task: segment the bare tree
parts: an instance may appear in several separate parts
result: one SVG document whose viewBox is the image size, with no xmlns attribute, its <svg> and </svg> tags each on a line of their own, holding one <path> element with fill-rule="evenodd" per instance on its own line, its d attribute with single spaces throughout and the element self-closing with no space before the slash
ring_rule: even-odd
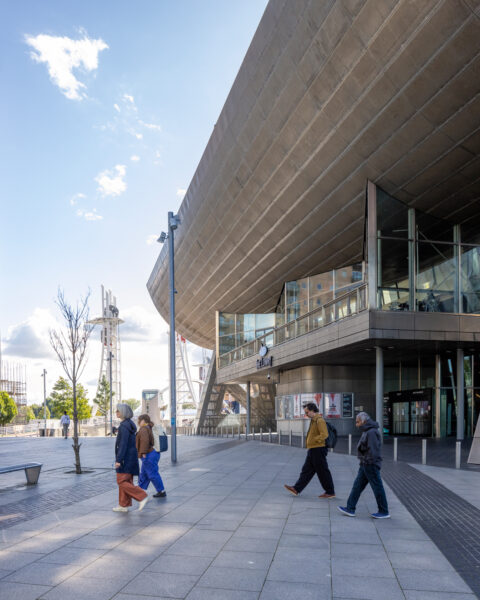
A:
<svg viewBox="0 0 480 600">
<path fill-rule="evenodd" d="M 63 290 L 59 289 L 56 302 L 64 321 L 65 327 L 58 330 L 50 329 L 50 343 L 72 385 L 73 393 L 73 419 L 74 425 L 73 446 L 75 457 L 75 467 L 77 475 L 82 473 L 80 459 L 80 446 L 78 438 L 77 393 L 77 382 L 82 373 L 86 363 L 86 356 L 87 344 L 94 325 L 88 324 L 89 310 L 88 303 L 90 292 L 73 307 L 66 301 Z"/>
</svg>

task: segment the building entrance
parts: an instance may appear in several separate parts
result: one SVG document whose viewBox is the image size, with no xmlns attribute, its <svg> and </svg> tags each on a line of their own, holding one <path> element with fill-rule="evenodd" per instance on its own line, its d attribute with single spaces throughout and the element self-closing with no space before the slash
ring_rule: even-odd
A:
<svg viewBox="0 0 480 600">
<path fill-rule="evenodd" d="M 432 388 L 425 389 L 389 392 L 388 397 L 389 432 L 393 435 L 404 435 L 430 437 L 432 434 Z"/>
</svg>

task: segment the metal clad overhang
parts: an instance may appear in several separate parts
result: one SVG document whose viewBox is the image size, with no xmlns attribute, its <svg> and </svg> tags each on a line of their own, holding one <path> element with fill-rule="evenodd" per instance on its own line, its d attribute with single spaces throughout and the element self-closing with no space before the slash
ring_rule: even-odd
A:
<svg viewBox="0 0 480 600">
<path fill-rule="evenodd" d="M 215 335 L 215 310 L 234 312 L 265 312 L 273 310 L 284 282 L 361 260 L 367 178 L 408 204 L 460 223 L 480 217 L 480 149 L 480 39 L 479 0 L 328 1 L 303 3 L 278 0 L 269 3 L 178 213 L 183 221 L 176 233 L 175 246 L 177 330 L 194 343 L 213 348 Z M 157 310 L 168 319 L 168 261 L 160 256 L 147 285 Z"/>
</svg>

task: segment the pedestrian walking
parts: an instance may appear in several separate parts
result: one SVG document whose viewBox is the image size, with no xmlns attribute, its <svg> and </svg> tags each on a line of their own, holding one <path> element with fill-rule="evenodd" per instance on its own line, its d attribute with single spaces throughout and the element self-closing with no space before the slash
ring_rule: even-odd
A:
<svg viewBox="0 0 480 600">
<path fill-rule="evenodd" d="M 132 422 L 133 412 L 129 404 L 117 404 L 116 415 L 121 421 L 117 434 L 115 446 L 115 463 L 117 483 L 119 488 L 119 505 L 112 510 L 116 512 L 128 512 L 128 507 L 132 506 L 132 498 L 139 502 L 138 510 L 141 511 L 149 499 L 149 497 L 143 489 L 133 484 L 133 476 L 139 474 L 138 456 L 136 446 L 136 425 Z"/>
<path fill-rule="evenodd" d="M 370 515 L 374 518 L 379 519 L 390 518 L 386 496 L 380 472 L 382 459 L 381 454 L 381 437 L 379 431 L 379 424 L 371 419 L 369 415 L 365 412 L 360 412 L 356 418 L 356 426 L 363 432 L 357 446 L 357 452 L 360 463 L 358 473 L 349 496 L 346 507 L 339 506 L 338 510 L 347 516 L 354 517 L 357 503 L 360 496 L 367 484 L 370 484 L 377 502 L 378 511 Z"/>
<path fill-rule="evenodd" d="M 65 410 L 60 420 L 60 424 L 62 425 L 62 430 L 64 439 L 68 439 L 68 433 L 70 422 L 70 418 Z"/>
<path fill-rule="evenodd" d="M 334 498 L 335 494 L 333 480 L 328 465 L 327 459 L 328 449 L 326 446 L 326 440 L 328 437 L 328 429 L 325 421 L 319 413 L 316 403 L 309 403 L 304 406 L 305 415 L 311 419 L 306 441 L 307 455 L 299 477 L 296 483 L 292 486 L 284 484 L 284 487 L 295 496 L 301 493 L 311 480 L 316 473 L 320 482 L 325 492 L 318 497 L 324 499 Z"/>
<path fill-rule="evenodd" d="M 154 447 L 154 436 L 152 430 L 154 424 L 150 419 L 149 414 L 143 414 L 138 417 L 139 430 L 136 436 L 136 446 L 139 458 L 141 459 L 142 464 L 138 482 L 139 487 L 146 491 L 151 481 L 157 492 L 152 496 L 156 498 L 166 497 L 166 493 L 162 479 L 159 473 L 158 464 L 161 454 Z"/>
</svg>

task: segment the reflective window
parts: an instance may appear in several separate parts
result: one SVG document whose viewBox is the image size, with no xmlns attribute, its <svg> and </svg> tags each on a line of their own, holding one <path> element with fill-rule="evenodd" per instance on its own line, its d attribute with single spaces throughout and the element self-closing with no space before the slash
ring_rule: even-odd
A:
<svg viewBox="0 0 480 600">
<path fill-rule="evenodd" d="M 379 250 L 378 254 L 379 266 L 379 306 L 384 310 L 390 310 L 403 311 L 410 310 L 409 301 L 408 256 L 408 240 L 403 240 L 381 239 L 378 244 Z"/>
<path fill-rule="evenodd" d="M 404 204 L 377 187 L 377 225 L 378 235 L 403 238 L 408 238 L 408 207 Z"/>
<path fill-rule="evenodd" d="M 461 311 L 465 313 L 480 313 L 480 247 L 462 247 L 461 264 Z"/>
<path fill-rule="evenodd" d="M 456 272 L 455 247 L 450 245 L 422 242 L 417 243 L 418 252 L 417 265 L 417 305 L 419 311 L 434 312 L 455 312 L 455 282 Z"/>
</svg>

